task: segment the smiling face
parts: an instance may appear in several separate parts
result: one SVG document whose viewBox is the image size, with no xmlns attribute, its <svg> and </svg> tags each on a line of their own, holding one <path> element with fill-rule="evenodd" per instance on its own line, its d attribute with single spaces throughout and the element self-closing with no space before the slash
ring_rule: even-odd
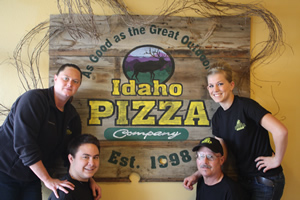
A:
<svg viewBox="0 0 300 200">
<path fill-rule="evenodd" d="M 225 77 L 224 73 L 221 72 L 219 73 L 212 74 L 207 77 L 208 84 L 207 88 L 211 97 L 215 102 L 220 104 L 223 108 L 225 110 L 229 108 L 233 101 L 234 97 L 233 91 L 234 87 L 234 83 L 233 81 L 229 82 Z"/>
<path fill-rule="evenodd" d="M 222 155 L 219 153 L 215 153 L 208 148 L 206 147 L 201 147 L 197 152 L 197 158 L 196 160 L 197 164 L 197 168 L 204 178 L 207 178 L 219 176 L 220 173 L 222 173 L 222 171 L 221 167 L 224 162 L 224 156 L 220 156 Z"/>
<path fill-rule="evenodd" d="M 69 98 L 74 95 L 77 91 L 81 83 L 81 73 L 76 69 L 72 67 L 65 67 L 64 70 L 59 72 L 59 74 L 55 75 L 54 78 L 54 85 L 55 95 L 61 99 L 65 98 Z"/>
<path fill-rule="evenodd" d="M 80 145 L 74 157 L 70 154 L 68 156 L 70 164 L 70 167 L 69 172 L 72 178 L 77 180 L 86 182 L 97 172 L 99 165 L 99 151 L 96 145 L 90 143 L 87 143 Z"/>
</svg>

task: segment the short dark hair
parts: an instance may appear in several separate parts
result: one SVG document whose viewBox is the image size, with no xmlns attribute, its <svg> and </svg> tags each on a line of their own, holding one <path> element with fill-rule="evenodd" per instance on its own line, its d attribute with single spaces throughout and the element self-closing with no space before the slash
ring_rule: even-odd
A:
<svg viewBox="0 0 300 200">
<path fill-rule="evenodd" d="M 56 74 L 56 75 L 60 75 L 58 74 L 65 69 L 67 67 L 71 67 L 77 69 L 80 73 L 80 79 L 81 77 L 80 83 L 82 80 L 82 71 L 81 70 L 77 65 L 69 63 L 65 63 L 67 64 L 63 64 L 58 70 Z"/>
<path fill-rule="evenodd" d="M 82 134 L 78 136 L 77 136 L 71 140 L 71 141 L 68 146 L 68 154 L 71 154 L 74 158 L 77 152 L 79 147 L 84 144 L 92 144 L 96 145 L 100 153 L 100 147 L 99 140 L 94 136 L 90 134 Z"/>
</svg>

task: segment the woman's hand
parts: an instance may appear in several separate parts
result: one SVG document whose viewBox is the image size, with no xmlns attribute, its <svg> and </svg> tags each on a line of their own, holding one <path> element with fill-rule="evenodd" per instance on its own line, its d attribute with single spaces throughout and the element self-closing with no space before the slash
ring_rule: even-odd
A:
<svg viewBox="0 0 300 200">
<path fill-rule="evenodd" d="M 263 169 L 263 172 L 266 172 L 271 169 L 278 167 L 281 163 L 285 153 L 287 147 L 288 141 L 288 131 L 286 127 L 277 119 L 269 113 L 268 112 L 261 120 L 261 124 L 266 130 L 272 134 L 273 139 L 275 147 L 275 155 L 269 156 L 270 157 L 261 156 L 255 159 L 255 162 L 257 162 L 256 166 L 259 170 Z"/>
<path fill-rule="evenodd" d="M 281 164 L 280 161 L 276 160 L 275 156 L 273 153 L 272 157 L 267 157 L 261 156 L 255 159 L 255 162 L 257 162 L 256 167 L 259 169 L 257 170 L 262 170 L 262 168 L 264 173 L 271 169 L 278 167 Z"/>
<path fill-rule="evenodd" d="M 94 198 L 94 200 L 99 200 L 101 197 L 102 196 L 101 191 L 101 187 L 97 184 L 93 178 L 90 178 L 90 186 L 92 190 Z"/>
<path fill-rule="evenodd" d="M 68 192 L 69 191 L 65 189 L 68 188 L 72 190 L 74 190 L 75 185 L 70 182 L 66 180 L 61 180 L 63 181 L 56 179 L 49 178 L 51 179 L 44 181 L 45 186 L 49 189 L 53 191 L 53 192 L 57 199 L 58 197 L 59 199 L 58 190 L 60 190 L 67 194 Z"/>
<path fill-rule="evenodd" d="M 30 168 L 45 185 L 45 186 L 51 190 L 52 190 L 56 197 L 57 198 L 59 198 L 57 190 L 58 189 L 66 193 L 68 193 L 68 192 L 65 188 L 65 187 L 70 189 L 73 190 L 75 186 L 71 183 L 65 180 L 62 181 L 58 179 L 55 179 L 51 178 L 43 164 L 41 160 L 34 164 L 29 166 Z"/>
</svg>

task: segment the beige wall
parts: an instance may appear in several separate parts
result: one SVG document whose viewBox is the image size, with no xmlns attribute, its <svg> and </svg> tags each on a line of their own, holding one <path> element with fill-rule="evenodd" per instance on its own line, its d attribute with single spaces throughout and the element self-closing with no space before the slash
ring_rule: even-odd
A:
<svg viewBox="0 0 300 200">
<path fill-rule="evenodd" d="M 285 36 L 285 42 L 289 45 L 280 57 L 277 58 L 270 63 L 262 66 L 253 71 L 251 87 L 251 97 L 256 100 L 277 116 L 289 129 L 289 142 L 287 151 L 284 159 L 282 163 L 286 177 L 286 187 L 284 193 L 283 199 L 288 200 L 299 199 L 300 173 L 299 145 L 300 137 L 298 125 L 300 122 L 299 118 L 296 114 L 300 111 L 299 107 L 300 97 L 298 89 L 298 80 L 300 73 L 300 68 L 297 58 L 299 58 L 300 44 L 299 34 L 300 30 L 300 14 L 299 10 L 300 4 L 299 0 L 262 0 L 263 5 L 278 17 L 282 24 Z M 0 102 L 9 107 L 18 96 L 24 91 L 17 76 L 16 71 L 10 63 L 10 59 L 13 55 L 14 49 L 22 37 L 36 25 L 41 22 L 49 19 L 50 14 L 58 14 L 58 10 L 56 4 L 56 0 L 0 0 L 0 25 L 1 23 L 0 40 Z M 139 176 L 134 174 L 131 176 L 132 183 L 99 183 L 103 191 L 103 200 L 167 200 L 191 200 L 195 199 L 195 191 L 189 192 L 182 187 L 182 183 L 138 183 Z M 162 5 L 161 0 L 142 1 L 138 0 L 124 0 L 130 8 L 134 11 L 144 15 L 155 14 L 155 9 Z M 252 24 L 251 42 L 252 46 L 266 37 L 267 30 L 264 24 L 256 18 L 254 18 Z M 46 51 L 40 64 L 42 71 L 42 78 L 46 88 L 48 84 L 48 60 Z M 253 2 L 252 0 L 236 0 L 236 2 L 246 3 Z M 49 194 L 48 190 L 44 188 L 45 198 Z M 97 8 L 99 14 L 103 14 L 102 9 Z M 106 10 L 105 14 L 111 14 L 111 10 Z M 96 8 L 99 5 L 94 4 Z M 3 118 L 0 118 L 2 124 Z"/>
</svg>

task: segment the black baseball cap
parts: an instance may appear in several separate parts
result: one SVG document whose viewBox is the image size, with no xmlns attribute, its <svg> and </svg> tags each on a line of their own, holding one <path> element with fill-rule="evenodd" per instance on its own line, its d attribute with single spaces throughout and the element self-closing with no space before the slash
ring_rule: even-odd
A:
<svg viewBox="0 0 300 200">
<path fill-rule="evenodd" d="M 206 147 L 213 151 L 215 153 L 221 153 L 222 157 L 223 155 L 223 149 L 221 144 L 218 140 L 213 137 L 206 137 L 201 140 L 197 146 L 193 147 L 192 151 L 198 151 L 200 147 Z"/>
</svg>

